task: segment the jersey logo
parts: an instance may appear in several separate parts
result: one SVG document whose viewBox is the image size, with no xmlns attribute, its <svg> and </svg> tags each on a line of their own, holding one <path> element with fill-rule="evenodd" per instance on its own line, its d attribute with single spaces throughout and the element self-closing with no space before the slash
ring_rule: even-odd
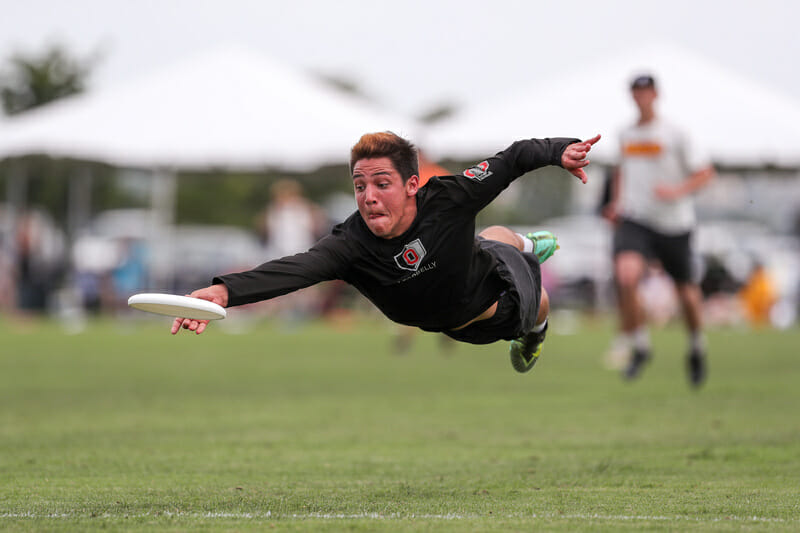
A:
<svg viewBox="0 0 800 533">
<path fill-rule="evenodd" d="M 642 157 L 655 157 L 660 155 L 663 149 L 660 143 L 654 142 L 641 141 L 639 142 L 629 142 L 624 145 L 623 151 L 625 155 L 635 157 L 639 156 Z"/>
<path fill-rule="evenodd" d="M 473 179 L 480 181 L 492 175 L 492 172 L 487 169 L 489 169 L 489 165 L 488 161 L 484 161 L 471 168 L 464 171 L 463 175 L 468 178 Z"/>
<path fill-rule="evenodd" d="M 398 267 L 405 270 L 417 271 L 426 253 L 426 251 L 419 238 L 413 241 L 405 245 L 402 251 L 398 254 L 394 256 L 395 261 Z"/>
</svg>

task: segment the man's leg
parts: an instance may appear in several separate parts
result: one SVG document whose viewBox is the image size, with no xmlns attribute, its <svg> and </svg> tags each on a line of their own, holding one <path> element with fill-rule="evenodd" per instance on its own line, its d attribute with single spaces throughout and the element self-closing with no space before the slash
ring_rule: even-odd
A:
<svg viewBox="0 0 800 533">
<path fill-rule="evenodd" d="M 503 226 L 490 226 L 479 233 L 479 236 L 489 240 L 493 240 L 509 244 L 517 248 L 518 250 L 523 251 L 525 246 L 524 239 L 521 235 Z"/>
<path fill-rule="evenodd" d="M 489 226 L 478 235 L 486 239 L 493 240 L 509 244 L 524 252 L 535 254 L 539 260 L 540 264 L 552 256 L 559 247 L 556 239 L 551 232 L 544 231 L 529 233 L 524 236 L 509 229 L 503 226 Z"/>
<path fill-rule="evenodd" d="M 682 308 L 686 325 L 690 338 L 690 348 L 687 363 L 690 382 L 694 386 L 700 386 L 706 379 L 705 344 L 702 328 L 702 295 L 700 289 L 695 283 L 676 283 L 676 289 Z"/>
<path fill-rule="evenodd" d="M 541 294 L 539 310 L 536 321 L 536 324 L 539 325 L 544 323 L 549 315 L 550 306 L 549 301 L 549 297 L 544 287 L 541 288 Z"/>
<path fill-rule="evenodd" d="M 503 226 L 491 226 L 478 233 L 480 237 L 501 242 L 512 245 L 521 251 L 533 253 L 531 249 L 526 250 L 526 248 L 532 248 L 533 244 L 531 240 L 512 230 Z M 536 327 L 543 325 L 549 314 L 549 297 L 544 288 L 542 286 L 539 310 L 536 321 Z"/>
<path fill-rule="evenodd" d="M 521 251 L 533 253 L 532 248 L 534 244 L 530 239 L 503 226 L 490 226 L 478 234 L 484 238 L 501 242 L 512 245 Z M 536 321 L 536 328 L 544 323 L 548 317 L 550 307 L 548 294 L 542 286 L 539 310 Z"/>
<path fill-rule="evenodd" d="M 656 251 L 664 268 L 675 281 L 677 294 L 679 298 L 690 339 L 687 361 L 688 378 L 692 386 L 699 386 L 706 380 L 706 357 L 705 344 L 702 331 L 702 294 L 698 285 L 693 279 L 691 240 L 691 232 L 682 235 L 668 236 L 660 236 Z"/>
<path fill-rule="evenodd" d="M 682 307 L 687 328 L 690 333 L 698 333 L 702 331 L 702 297 L 700 289 L 696 284 L 690 283 L 680 283 L 675 285 Z"/>
<path fill-rule="evenodd" d="M 618 253 L 614 261 L 615 276 L 618 295 L 618 306 L 620 318 L 620 327 L 623 333 L 631 335 L 641 326 L 645 323 L 645 318 L 642 312 L 642 307 L 639 296 L 638 286 L 645 272 L 646 264 L 644 257 L 637 252 L 628 251 Z"/>
<path fill-rule="evenodd" d="M 614 261 L 614 267 L 618 298 L 618 306 L 621 332 L 626 343 L 633 346 L 632 356 L 622 375 L 631 380 L 639 375 L 642 367 L 648 360 L 650 356 L 649 336 L 646 323 L 646 317 L 639 296 L 639 284 L 644 275 L 646 267 L 646 261 L 643 255 L 634 251 L 622 251 L 616 254 Z"/>
<path fill-rule="evenodd" d="M 531 370 L 537 361 L 546 335 L 548 314 L 550 308 L 549 297 L 543 287 L 540 287 L 540 297 L 538 311 L 534 327 L 520 338 L 512 341 L 509 349 L 511 361 L 513 368 L 521 373 Z M 479 235 L 484 238 L 505 243 L 515 247 L 520 251 L 537 255 L 539 262 L 545 261 L 557 248 L 556 238 L 548 232 L 540 232 L 526 236 L 521 235 L 503 226 L 492 226 L 482 231 Z"/>
</svg>

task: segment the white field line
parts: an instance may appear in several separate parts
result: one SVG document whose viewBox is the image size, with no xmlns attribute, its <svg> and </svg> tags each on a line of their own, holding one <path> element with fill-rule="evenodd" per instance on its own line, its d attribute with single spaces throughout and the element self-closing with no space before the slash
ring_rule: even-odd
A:
<svg viewBox="0 0 800 533">
<path fill-rule="evenodd" d="M 800 519 L 788 519 L 752 516 L 729 516 L 714 518 L 697 517 L 684 515 L 670 516 L 581 514 L 567 514 L 545 513 L 497 515 L 467 514 L 448 513 L 442 514 L 355 513 L 351 514 L 328 513 L 282 514 L 268 511 L 262 513 L 230 512 L 165 512 L 128 514 L 124 513 L 116 514 L 107 513 L 95 515 L 76 513 L 59 513 L 41 514 L 29 512 L 19 513 L 0 513 L 0 519 L 60 519 L 69 520 L 83 518 L 153 518 L 159 517 L 241 519 L 307 520 L 385 520 L 389 521 L 413 519 L 432 520 L 455 520 L 495 518 L 517 518 L 620 521 L 647 521 L 708 523 L 721 522 L 797 523 Z"/>
</svg>

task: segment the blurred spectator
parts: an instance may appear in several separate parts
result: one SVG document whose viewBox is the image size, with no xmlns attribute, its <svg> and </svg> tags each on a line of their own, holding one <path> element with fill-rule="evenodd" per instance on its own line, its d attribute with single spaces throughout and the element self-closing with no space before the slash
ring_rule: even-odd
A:
<svg viewBox="0 0 800 533">
<path fill-rule="evenodd" d="M 3 233 L 0 233 L 0 311 L 9 310 L 15 308 L 15 292 L 14 281 L 15 277 L 14 268 L 14 262 L 8 246 L 6 242 L 7 238 Z"/>
<path fill-rule="evenodd" d="M 705 259 L 704 274 L 700 285 L 704 300 L 704 311 L 706 319 L 709 323 L 719 325 L 733 325 L 741 322 L 741 307 L 737 297 L 737 292 L 741 284 L 733 275 L 724 259 L 716 254 L 710 254 Z"/>
<path fill-rule="evenodd" d="M 16 273 L 16 303 L 19 310 L 26 312 L 42 312 L 46 310 L 50 293 L 56 289 L 60 275 L 63 271 L 63 237 L 44 213 L 37 210 L 22 212 L 16 223 L 15 243 Z"/>
<path fill-rule="evenodd" d="M 315 204 L 304 197 L 301 184 L 293 180 L 280 180 L 271 185 L 271 201 L 260 216 L 257 230 L 266 242 L 269 258 L 282 257 L 304 251 L 310 248 L 325 231 L 325 218 L 322 210 Z"/>
<path fill-rule="evenodd" d="M 111 278 L 114 294 L 114 304 L 117 309 L 127 309 L 127 299 L 147 286 L 148 267 L 146 246 L 143 241 L 131 238 L 121 238 L 118 243 L 119 263 L 111 270 Z"/>
<path fill-rule="evenodd" d="M 746 317 L 751 324 L 759 326 L 767 325 L 770 321 L 771 312 L 773 307 L 778 300 L 777 292 L 774 281 L 764 265 L 756 263 L 753 271 L 739 293 Z"/>
<path fill-rule="evenodd" d="M 702 328 L 702 296 L 698 285 L 693 279 L 690 240 L 695 224 L 695 216 L 691 195 L 714 177 L 714 171 L 708 160 L 699 153 L 682 132 L 656 114 L 655 103 L 658 95 L 654 78 L 648 74 L 635 77 L 631 85 L 631 94 L 639 112 L 639 121 L 622 132 L 620 162 L 611 187 L 610 198 L 604 214 L 615 223 L 614 248 L 614 272 L 617 285 L 620 316 L 621 337 L 633 350 L 623 376 L 629 379 L 636 378 L 651 355 L 650 339 L 646 316 L 641 313 L 640 284 L 646 273 L 648 260 L 657 259 L 675 283 L 690 335 L 690 345 L 687 361 L 690 383 L 696 387 L 704 382 L 706 374 L 706 351 Z"/>
<path fill-rule="evenodd" d="M 323 210 L 304 196 L 301 184 L 297 181 L 285 179 L 274 182 L 270 190 L 272 199 L 259 218 L 257 230 L 265 241 L 267 259 L 287 256 L 308 250 L 328 228 L 324 227 L 326 220 Z M 271 313 L 276 313 L 291 322 L 304 319 L 319 312 L 322 305 L 321 287 L 311 287 L 277 298 L 265 305 L 271 308 Z"/>
<path fill-rule="evenodd" d="M 719 293 L 725 293 L 729 294 L 734 293 L 738 290 L 738 283 L 731 273 L 723 260 L 719 257 L 715 255 L 709 255 L 706 259 L 705 271 L 700 286 L 704 297 L 707 298 Z"/>
<path fill-rule="evenodd" d="M 119 261 L 119 251 L 114 241 L 109 238 L 88 234 L 80 237 L 76 242 L 72 250 L 75 284 L 77 288 L 82 306 L 87 310 L 93 313 L 98 313 L 112 306 L 115 298 L 111 277 L 111 273 Z"/>
</svg>

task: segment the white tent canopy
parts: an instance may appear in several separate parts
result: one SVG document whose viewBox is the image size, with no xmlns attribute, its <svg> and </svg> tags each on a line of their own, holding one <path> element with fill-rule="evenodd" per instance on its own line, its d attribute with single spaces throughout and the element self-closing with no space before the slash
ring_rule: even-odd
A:
<svg viewBox="0 0 800 533">
<path fill-rule="evenodd" d="M 120 166 L 182 168 L 226 167 L 239 168 L 273 168 L 305 171 L 323 164 L 347 162 L 350 148 L 364 132 L 390 130 L 413 137 L 417 129 L 411 120 L 378 110 L 361 100 L 341 92 L 310 76 L 291 70 L 247 50 L 236 47 L 226 47 L 124 87 L 69 98 L 3 122 L 0 132 L 0 158 L 35 153 L 107 162 Z"/>
<path fill-rule="evenodd" d="M 588 138 L 597 133 L 603 134 L 604 140 L 596 147 L 592 160 L 610 163 L 615 158 L 619 131 L 636 119 L 636 111 L 629 93 L 630 80 L 639 73 L 653 73 L 659 87 L 658 110 L 665 118 L 685 129 L 694 141 L 707 151 L 716 164 L 759 167 L 765 165 L 800 166 L 800 103 L 682 49 L 663 44 L 650 46 L 590 65 L 581 65 L 571 69 L 570 73 L 468 108 L 428 132 L 428 149 L 434 156 L 467 159 L 485 156 L 505 147 L 513 140 L 534 137 L 570 136 Z"/>
</svg>

